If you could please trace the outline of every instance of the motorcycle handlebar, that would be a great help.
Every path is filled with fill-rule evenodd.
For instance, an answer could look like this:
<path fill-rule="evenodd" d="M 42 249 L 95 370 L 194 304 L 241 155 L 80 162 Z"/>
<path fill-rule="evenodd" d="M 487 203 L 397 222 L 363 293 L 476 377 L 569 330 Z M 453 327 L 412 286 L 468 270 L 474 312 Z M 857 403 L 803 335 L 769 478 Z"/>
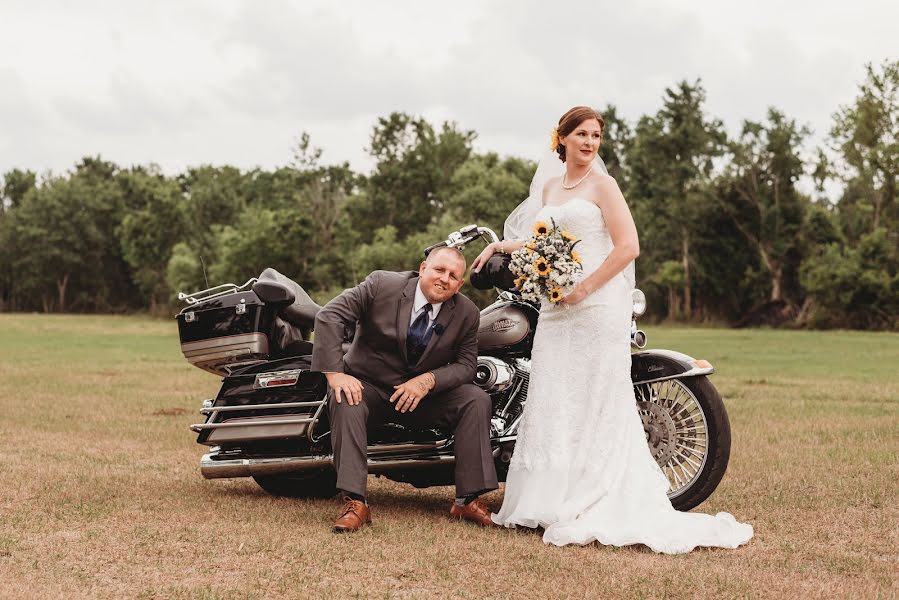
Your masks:
<path fill-rule="evenodd" d="M 431 251 L 439 247 L 452 247 L 462 249 L 470 243 L 480 238 L 487 239 L 492 242 L 498 242 L 499 239 L 497 235 L 492 229 L 475 225 L 469 225 L 449 234 L 448 238 L 442 242 L 437 243 L 425 248 L 424 252 L 425 258 L 429 255 Z"/>

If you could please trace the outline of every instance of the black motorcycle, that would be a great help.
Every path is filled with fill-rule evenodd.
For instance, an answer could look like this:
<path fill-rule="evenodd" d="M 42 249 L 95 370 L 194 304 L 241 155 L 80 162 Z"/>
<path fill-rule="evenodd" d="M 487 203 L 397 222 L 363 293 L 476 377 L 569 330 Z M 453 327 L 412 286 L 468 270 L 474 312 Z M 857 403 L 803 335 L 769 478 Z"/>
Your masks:
<path fill-rule="evenodd" d="M 182 352 L 193 365 L 224 377 L 217 397 L 203 401 L 204 423 L 191 425 L 199 443 L 211 447 L 200 461 L 200 473 L 207 478 L 252 477 L 269 494 L 292 496 L 327 497 L 336 494 L 327 406 L 327 384 L 324 375 L 310 369 L 312 348 L 311 334 L 319 307 L 299 285 L 271 268 L 242 285 L 226 284 L 191 294 L 178 294 L 188 304 L 177 316 Z M 731 436 L 726 408 L 707 376 L 715 372 L 711 364 L 671 350 L 644 350 L 647 336 L 636 327 L 636 318 L 646 310 L 644 293 L 634 289 L 631 334 L 633 347 L 631 375 L 636 397 L 635 409 L 640 414 L 650 451 L 670 481 L 668 496 L 676 509 L 689 511 L 710 496 L 723 478 L 729 459 Z M 532 343 L 539 315 L 538 306 L 520 299 L 512 283 L 508 255 L 496 255 L 470 280 L 476 288 L 498 290 L 498 299 L 482 311 L 478 335 L 479 356 L 474 383 L 483 388 L 492 398 L 491 443 L 499 481 L 505 481 L 527 395 Z M 420 487 L 453 485 L 453 436 L 437 429 L 415 430 L 398 425 L 388 425 L 369 434 L 368 472 Z M 472 225 L 451 233 L 446 240 L 425 250 L 425 255 L 438 245 L 462 248 L 478 240 L 498 241 L 493 230 Z M 346 336 L 347 348 L 355 332 L 350 327 Z"/>

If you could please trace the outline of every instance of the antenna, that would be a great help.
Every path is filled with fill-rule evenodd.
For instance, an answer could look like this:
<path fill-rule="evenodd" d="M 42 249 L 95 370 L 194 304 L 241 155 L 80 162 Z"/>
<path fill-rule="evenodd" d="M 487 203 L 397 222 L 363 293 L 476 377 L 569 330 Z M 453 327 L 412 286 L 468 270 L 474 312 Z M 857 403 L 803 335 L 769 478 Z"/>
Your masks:
<path fill-rule="evenodd" d="M 199 255 L 200 260 L 205 282 L 206 288 L 209 288 L 209 284 L 207 275 L 206 273 L 205 264 L 203 260 L 202 255 Z"/>

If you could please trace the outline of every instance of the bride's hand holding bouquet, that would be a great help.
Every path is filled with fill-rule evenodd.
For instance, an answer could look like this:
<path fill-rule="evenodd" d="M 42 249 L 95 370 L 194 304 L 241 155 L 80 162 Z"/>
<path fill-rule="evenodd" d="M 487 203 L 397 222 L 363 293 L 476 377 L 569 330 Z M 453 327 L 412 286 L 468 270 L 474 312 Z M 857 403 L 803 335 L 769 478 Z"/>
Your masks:
<path fill-rule="evenodd" d="M 571 302 L 573 294 L 565 295 L 565 289 L 577 283 L 577 277 L 583 270 L 580 257 L 574 248 L 578 242 L 572 235 L 558 227 L 552 218 L 549 225 L 542 221 L 536 222 L 533 229 L 534 235 L 511 255 L 510 271 L 517 277 L 514 283 L 525 300 L 542 303 L 547 301 L 553 304 L 575 304 L 584 298 Z M 576 286 L 572 293 L 576 292 L 582 286 Z"/>

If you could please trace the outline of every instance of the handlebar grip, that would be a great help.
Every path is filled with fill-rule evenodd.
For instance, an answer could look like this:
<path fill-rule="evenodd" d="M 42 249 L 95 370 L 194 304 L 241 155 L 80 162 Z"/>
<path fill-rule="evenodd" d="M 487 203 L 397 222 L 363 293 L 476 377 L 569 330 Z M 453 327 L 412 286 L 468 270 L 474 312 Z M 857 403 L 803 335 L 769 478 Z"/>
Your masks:
<path fill-rule="evenodd" d="M 439 247 L 444 247 L 447 245 L 445 241 L 429 246 L 424 249 L 424 255 L 426 259 L 429 254 L 430 254 L 430 252 Z"/>

